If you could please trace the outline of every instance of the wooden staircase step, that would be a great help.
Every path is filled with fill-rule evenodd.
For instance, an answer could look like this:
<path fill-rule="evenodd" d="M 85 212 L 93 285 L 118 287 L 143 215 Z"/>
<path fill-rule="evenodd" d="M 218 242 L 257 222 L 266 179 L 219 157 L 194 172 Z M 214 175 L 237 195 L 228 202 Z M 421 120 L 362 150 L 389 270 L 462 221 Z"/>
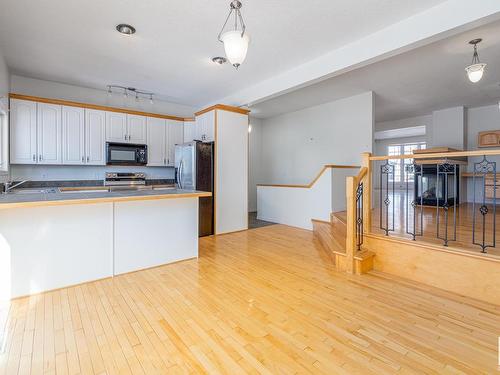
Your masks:
<path fill-rule="evenodd" d="M 331 218 L 331 220 L 332 224 L 335 220 L 336 221 L 345 225 L 347 224 L 347 211 L 339 211 L 337 212 L 332 212 L 330 216 Z"/>

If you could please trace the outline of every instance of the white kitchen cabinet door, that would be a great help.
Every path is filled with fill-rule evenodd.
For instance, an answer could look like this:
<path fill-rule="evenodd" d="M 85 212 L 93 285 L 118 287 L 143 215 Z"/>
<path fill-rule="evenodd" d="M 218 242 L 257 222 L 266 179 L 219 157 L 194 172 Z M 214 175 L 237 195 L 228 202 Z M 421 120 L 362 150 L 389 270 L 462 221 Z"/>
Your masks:
<path fill-rule="evenodd" d="M 147 131 L 148 161 L 148 166 L 165 166 L 167 162 L 166 149 L 167 120 L 158 118 L 147 117 Z"/>
<path fill-rule="evenodd" d="M 124 143 L 128 142 L 127 125 L 127 115 L 123 113 L 111 112 L 106 112 L 106 140 L 109 142 L 115 142 Z"/>
<path fill-rule="evenodd" d="M 209 142 L 214 141 L 215 137 L 215 115 L 213 110 L 196 117 L 195 140 L 199 140 L 205 142 Z"/>
<path fill-rule="evenodd" d="M 10 160 L 11 164 L 36 164 L 38 159 L 37 154 L 37 133 L 36 128 L 37 106 L 36 102 L 12 99 L 10 101 Z"/>
<path fill-rule="evenodd" d="M 37 103 L 37 139 L 38 161 L 39 164 L 62 164 L 62 106 L 58 105 L 42 103 Z"/>
<path fill-rule="evenodd" d="M 146 144 L 147 140 L 147 125 L 145 116 L 131 115 L 127 115 L 128 142 L 138 144 Z"/>
<path fill-rule="evenodd" d="M 190 142 L 194 140 L 195 139 L 196 127 L 196 123 L 193 121 L 187 121 L 185 122 L 184 123 L 184 134 L 183 139 L 184 143 Z"/>
<path fill-rule="evenodd" d="M 85 112 L 83 108 L 64 106 L 62 108 L 62 150 L 63 154 L 62 159 L 63 164 L 80 165 L 85 164 Z"/>
<path fill-rule="evenodd" d="M 184 127 L 183 122 L 171 120 L 167 120 L 167 127 L 167 166 L 174 166 L 175 154 L 175 144 L 182 144 L 184 141 Z"/>
<path fill-rule="evenodd" d="M 106 123 L 106 112 L 98 110 L 86 109 L 85 112 L 85 163 L 88 165 L 105 165 L 106 163 L 105 145 Z"/>

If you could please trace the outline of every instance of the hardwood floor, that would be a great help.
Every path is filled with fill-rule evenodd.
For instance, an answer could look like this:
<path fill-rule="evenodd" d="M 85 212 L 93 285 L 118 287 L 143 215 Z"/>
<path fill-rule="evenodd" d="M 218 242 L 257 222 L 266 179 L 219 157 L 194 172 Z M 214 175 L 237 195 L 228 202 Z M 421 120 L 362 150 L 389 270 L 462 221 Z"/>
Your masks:
<path fill-rule="evenodd" d="M 496 370 L 498 337 L 500 333 L 500 307 L 486 304 L 438 290 L 375 273 L 361 276 L 352 276 L 335 272 L 332 263 L 313 238 L 312 232 L 279 225 L 275 225 L 237 233 L 205 238 L 200 241 L 200 258 L 72 287 L 12 301 L 0 358 L 0 374 L 164 374 L 168 373 L 283 374 L 299 373 L 352 374 L 433 373 L 437 374 L 492 373 Z"/>
<path fill-rule="evenodd" d="M 449 248 L 455 248 L 475 252 L 481 252 L 481 247 L 472 244 L 473 212 L 473 208 L 472 203 L 463 203 L 457 206 L 457 212 L 456 221 L 457 225 L 456 240 L 452 241 L 453 233 L 453 209 L 449 209 L 448 235 L 450 240 L 448 244 Z M 395 191 L 394 201 L 389 207 L 389 226 L 392 227 L 392 213 L 394 209 L 394 231 L 389 232 L 389 236 L 393 236 L 411 239 L 411 236 L 405 233 L 406 229 L 406 211 L 410 208 L 409 220 L 413 230 L 413 209 L 406 204 L 404 191 Z M 433 244 L 443 245 L 444 241 L 437 238 L 437 215 L 435 207 L 424 207 L 423 212 L 423 236 L 416 236 L 416 242 L 427 242 Z M 375 208 L 372 212 L 372 225 L 371 232 L 377 234 L 386 234 L 379 226 L 380 218 L 380 205 L 379 190 L 377 190 L 375 195 Z M 493 244 L 493 209 L 491 205 L 488 205 L 489 210 L 485 220 L 485 239 L 487 243 Z M 500 207 L 497 207 L 496 214 L 496 247 L 487 247 L 488 254 L 495 256 L 500 256 L 500 244 L 498 240 L 500 237 Z M 482 224 L 479 212 L 479 206 L 478 204 L 476 215 L 477 224 L 476 233 L 476 242 L 481 242 L 482 230 Z M 441 208 L 440 219 L 440 237 L 444 238 L 445 224 L 444 213 Z M 417 232 L 420 232 L 420 208 L 418 208 L 417 215 Z"/>

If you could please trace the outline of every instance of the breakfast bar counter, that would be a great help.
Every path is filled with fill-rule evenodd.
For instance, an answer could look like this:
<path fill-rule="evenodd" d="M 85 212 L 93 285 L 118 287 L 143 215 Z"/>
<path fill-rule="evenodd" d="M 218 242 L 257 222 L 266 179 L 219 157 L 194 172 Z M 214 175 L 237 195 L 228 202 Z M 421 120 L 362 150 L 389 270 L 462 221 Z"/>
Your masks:
<path fill-rule="evenodd" d="M 164 189 L 109 191 L 98 188 L 72 189 L 51 188 L 38 191 L 34 189 L 0 195 L 0 294 L 6 297 L 14 298 L 157 266 L 198 256 L 198 198 L 210 196 L 210 192 L 183 190 L 172 188 Z"/>

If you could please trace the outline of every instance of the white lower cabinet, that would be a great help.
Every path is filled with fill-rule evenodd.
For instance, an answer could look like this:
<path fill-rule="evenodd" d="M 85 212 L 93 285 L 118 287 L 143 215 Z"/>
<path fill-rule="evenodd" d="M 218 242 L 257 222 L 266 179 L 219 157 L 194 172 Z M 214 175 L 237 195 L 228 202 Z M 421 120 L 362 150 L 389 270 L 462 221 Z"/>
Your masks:
<path fill-rule="evenodd" d="M 184 127 L 183 122 L 172 120 L 167 120 L 156 118 L 147 117 L 148 159 L 148 166 L 174 166 L 175 145 L 180 144 L 184 142 Z"/>

